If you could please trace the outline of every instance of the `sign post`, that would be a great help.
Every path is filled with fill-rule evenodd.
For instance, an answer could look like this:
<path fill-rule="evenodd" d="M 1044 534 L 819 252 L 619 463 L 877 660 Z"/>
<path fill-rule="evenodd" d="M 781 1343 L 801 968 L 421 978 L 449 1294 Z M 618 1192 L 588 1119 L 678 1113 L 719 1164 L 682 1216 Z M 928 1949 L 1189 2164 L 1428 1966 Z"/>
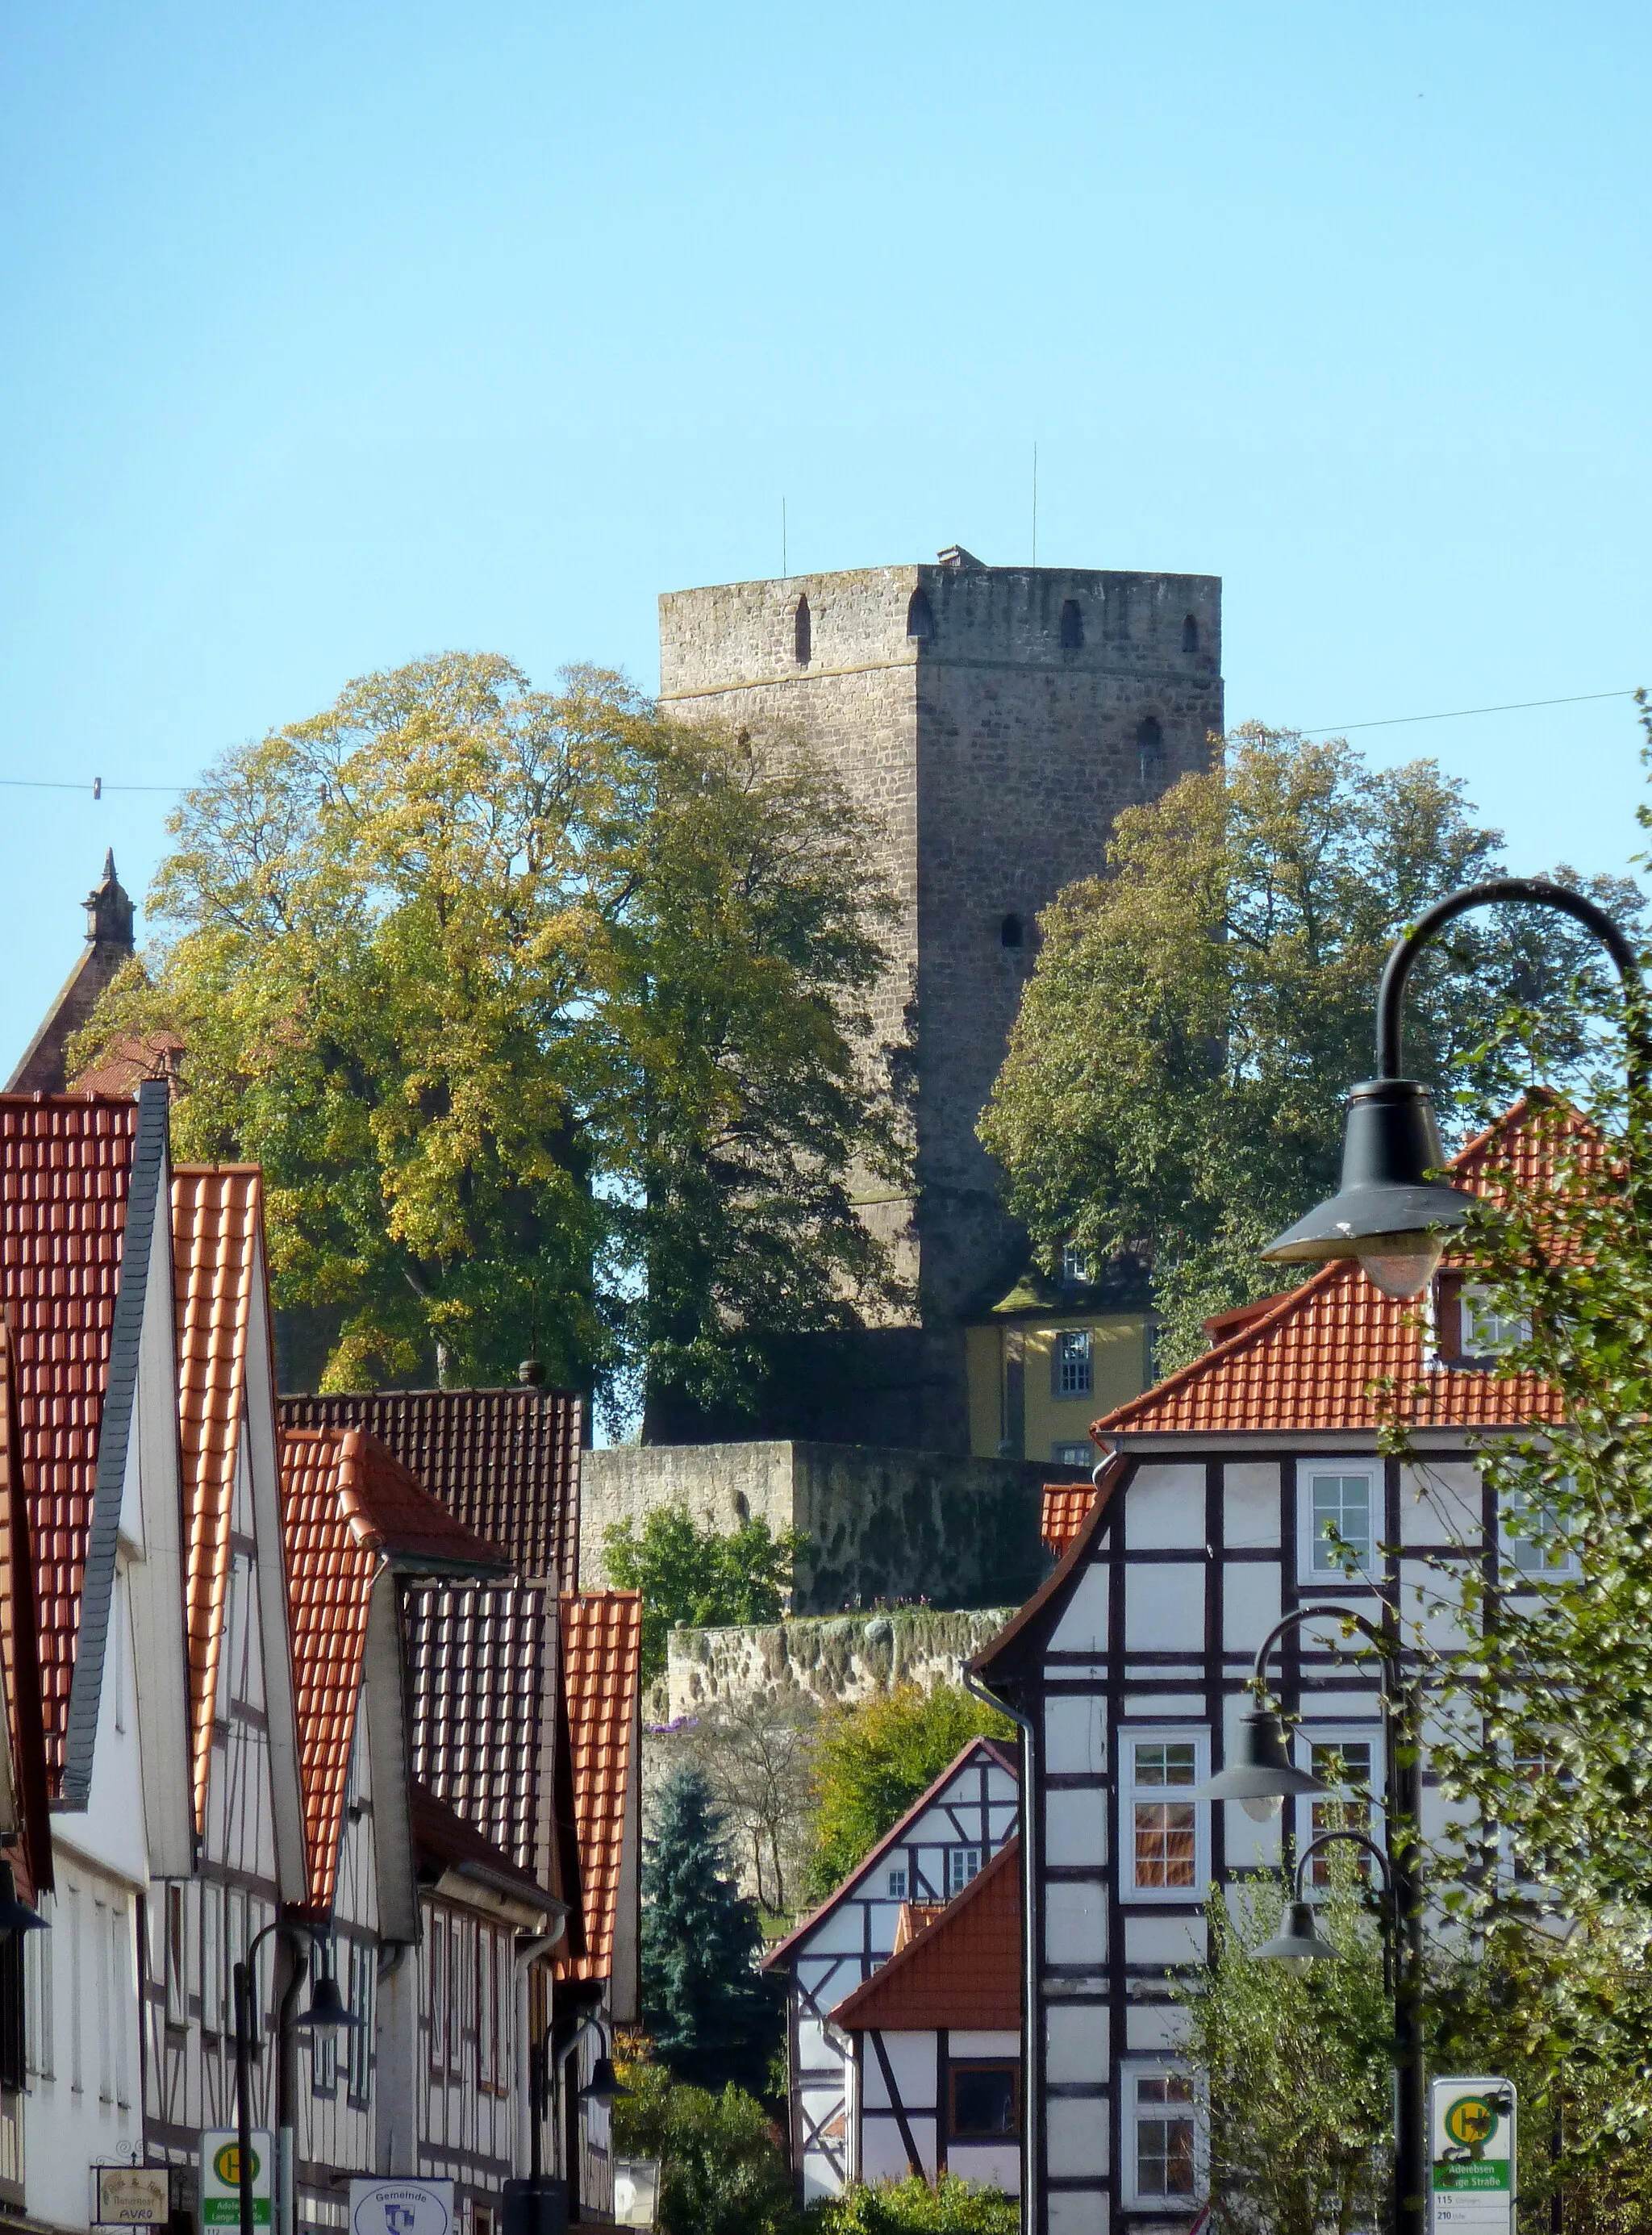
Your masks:
<path fill-rule="evenodd" d="M 200 2213 L 203 2230 L 239 2228 L 240 2218 L 240 2145 L 236 2130 L 206 2130 L 200 2140 Z M 254 2131 L 251 2137 L 253 2227 L 268 2231 L 272 2225 L 272 2175 L 274 2155 L 273 2138 L 266 2131 Z"/>
<path fill-rule="evenodd" d="M 1430 2086 L 1430 2235 L 1514 2235 L 1516 2193 L 1516 2093 L 1511 2083 L 1502 2078 L 1479 2076 L 1436 2078 Z"/>

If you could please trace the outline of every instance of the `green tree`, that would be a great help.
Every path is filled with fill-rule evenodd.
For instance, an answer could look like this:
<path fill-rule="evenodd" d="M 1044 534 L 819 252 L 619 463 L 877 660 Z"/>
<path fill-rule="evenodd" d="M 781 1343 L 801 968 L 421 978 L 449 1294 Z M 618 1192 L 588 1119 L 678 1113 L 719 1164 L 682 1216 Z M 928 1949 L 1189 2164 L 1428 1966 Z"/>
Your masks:
<path fill-rule="evenodd" d="M 1185 2015 L 1187 2055 L 1201 2077 L 1196 2116 L 1204 2131 L 1216 2235 L 1346 2235 L 1380 2221 L 1386 2187 L 1393 2048 L 1380 1936 L 1366 1909 L 1351 1849 L 1327 1850 L 1330 1882 L 1318 1906 L 1318 1928 L 1339 1950 L 1342 1961 L 1314 1964 L 1301 1976 L 1248 1953 L 1277 1931 L 1288 1892 L 1282 1879 L 1265 1877 L 1242 1882 L 1228 1899 L 1215 1887 L 1206 1907 L 1209 1956 L 1204 1970 L 1177 1983 L 1173 1990 Z"/>
<path fill-rule="evenodd" d="M 808 1869 L 808 1891 L 816 1901 L 826 1898 L 973 1738 L 988 1735 L 1013 1747 L 1019 1742 L 1015 1727 L 1005 1716 L 957 1686 L 938 1685 L 927 1692 L 908 1682 L 872 1699 L 828 1712 L 823 1720 L 815 1761 L 816 1821 L 814 1845 Z"/>
<path fill-rule="evenodd" d="M 643 1595 L 642 1672 L 646 1681 L 665 1672 L 669 1630 L 678 1622 L 705 1627 L 777 1622 L 791 1585 L 795 1560 L 808 1541 L 794 1530 L 775 1538 L 765 1518 L 753 1517 L 729 1533 L 698 1524 L 683 1506 L 654 1507 L 638 1530 L 629 1517 L 605 1531 L 605 1558 L 610 1580 L 620 1589 L 639 1589 Z"/>
<path fill-rule="evenodd" d="M 764 1942 L 757 1910 L 736 1891 L 724 1848 L 725 1823 L 702 1775 L 685 1766 L 670 1773 L 655 1794 L 651 1833 L 645 1840 L 642 1877 L 641 1984 L 644 2019 L 663 2059 L 676 2077 L 700 2086 L 718 2087 L 731 2081 L 754 2088 L 762 2083 L 780 2032 L 780 2006 L 775 1983 L 754 1969 Z"/>
<path fill-rule="evenodd" d="M 1137 1250 L 1150 1258 L 1165 1364 L 1197 1353 L 1206 1315 L 1275 1288 L 1282 1276 L 1256 1261 L 1259 1246 L 1335 1185 L 1346 1088 L 1370 1072 L 1375 985 L 1393 934 L 1436 897 L 1498 870 L 1500 835 L 1474 823 L 1459 787 L 1428 762 L 1374 772 L 1343 742 L 1317 744 L 1250 725 L 1229 739 L 1223 770 L 1184 777 L 1158 802 L 1120 815 L 1104 875 L 1067 888 L 1041 918 L 1042 947 L 980 1133 L 1008 1174 L 1010 1203 L 1052 1268 L 1068 1239 L 1102 1260 Z M 1459 921 L 1417 975 L 1408 1008 L 1407 1069 L 1436 1085 L 1447 1125 L 1484 1122 L 1538 1067 L 1556 1076 L 1589 1059 L 1588 1001 L 1603 986 L 1601 960 L 1584 934 L 1547 911 L 1511 909 Z M 1637 921 L 1640 895 L 1622 881 L 1596 881 L 1588 889 Z"/>
<path fill-rule="evenodd" d="M 665 2235 L 789 2235 L 796 2222 L 792 2176 L 772 2121 L 762 2103 L 731 2083 L 718 2094 L 676 2081 L 665 2067 L 639 2061 L 620 2066 L 619 2076 L 633 2093 L 615 2101 L 613 2115 L 613 2148 L 621 2156 L 659 2159 L 663 2169 L 659 2220 Z"/>
<path fill-rule="evenodd" d="M 418 1372 L 496 1379 L 531 1348 L 565 1381 L 620 1377 L 708 1403 L 749 1400 L 777 1334 L 848 1321 L 856 1300 L 888 1294 L 887 1265 L 849 1203 L 851 1166 L 899 1163 L 887 1098 L 856 1052 L 892 904 L 869 869 L 866 821 L 803 747 L 761 758 L 745 739 L 666 722 L 616 677 L 574 670 L 547 694 L 498 657 L 450 654 L 353 683 L 325 712 L 228 752 L 182 800 L 149 903 L 161 941 L 109 992 L 78 1054 L 164 1026 L 187 1044 L 174 1135 L 181 1155 L 257 1160 L 266 1172 L 277 1298 L 337 1317 L 327 1382 L 343 1387 Z"/>
<path fill-rule="evenodd" d="M 819 2235 L 1019 2235 L 1022 2222 L 1019 2201 L 995 2188 L 979 2186 L 954 2175 L 946 2175 L 934 2186 L 916 2177 L 882 2186 L 852 2185 L 839 2197 L 823 2201 L 808 2216 L 809 2227 Z"/>

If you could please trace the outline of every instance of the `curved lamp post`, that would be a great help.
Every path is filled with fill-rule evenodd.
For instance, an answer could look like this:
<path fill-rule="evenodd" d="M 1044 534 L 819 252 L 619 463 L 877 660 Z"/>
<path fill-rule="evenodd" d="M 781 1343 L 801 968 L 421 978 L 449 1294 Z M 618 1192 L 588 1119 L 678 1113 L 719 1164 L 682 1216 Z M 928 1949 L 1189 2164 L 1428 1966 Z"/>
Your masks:
<path fill-rule="evenodd" d="M 1294 1970 L 1305 1970 L 1314 1961 L 1341 1960 L 1341 1950 L 1318 1933 L 1314 1904 L 1303 1897 L 1303 1873 L 1308 1863 L 1318 1853 L 1337 1842 L 1354 1843 L 1375 1859 L 1382 1872 L 1386 1900 L 1383 1935 L 1386 1983 L 1392 1987 L 1390 1963 L 1391 1934 L 1396 1934 L 1398 1920 L 1393 1912 L 1393 1878 L 1387 1857 L 1367 1835 L 1351 1829 L 1335 1829 L 1316 1836 L 1304 1846 L 1297 1859 L 1293 1881 L 1293 1898 L 1288 1905 L 1279 1931 L 1273 1939 L 1251 1952 L 1255 1958 L 1280 1961 Z"/>
<path fill-rule="evenodd" d="M 1353 1839 L 1377 1858 L 1383 1870 L 1391 1918 L 1393 2002 L 1397 2077 L 1393 2225 L 1397 2235 L 1425 2235 L 1427 2188 L 1426 2092 L 1421 2022 L 1422 1883 L 1419 1835 L 1420 1808 L 1419 1708 L 1415 1688 L 1403 1682 L 1396 1662 L 1397 1639 L 1356 1609 L 1335 1603 L 1319 1603 L 1293 1609 L 1274 1626 L 1257 1649 L 1249 1681 L 1257 1704 L 1241 1719 L 1232 1762 L 1195 1795 L 1209 1800 L 1236 1801 L 1259 1820 L 1277 1813 L 1288 1797 L 1335 1797 L 1335 1788 L 1292 1763 L 1282 1719 L 1267 1705 L 1266 1664 L 1271 1651 L 1288 1631 L 1307 1621 L 1339 1620 L 1357 1630 L 1380 1658 L 1385 1747 L 1385 1846 L 1352 1832 L 1327 1832 L 1308 1844 L 1298 1864 L 1294 1896 L 1280 1935 L 1255 1954 L 1290 1962 L 1320 1960 L 1337 1953 L 1314 1930 L 1313 1907 L 1301 1896 L 1301 1866 L 1314 1853 L 1338 1838 Z"/>
<path fill-rule="evenodd" d="M 257 1954 L 262 1943 L 273 1936 L 285 1935 L 295 1943 L 306 1969 L 311 1943 L 324 1953 L 329 1937 L 324 1927 L 295 1920 L 278 1918 L 254 1935 L 245 1954 L 233 1967 L 235 2039 L 239 2235 L 254 2235 L 252 2160 L 250 2093 Z M 355 2028 L 363 2022 L 344 2003 L 331 1970 L 323 1970 L 316 1979 L 308 2011 L 293 2019 L 290 2009 L 304 1973 L 297 1970 L 283 1998 L 277 2020 L 278 2093 L 284 2084 L 289 2035 L 294 2028 L 313 2030 Z M 296 2153 L 291 2146 L 292 2126 L 283 2120 L 280 2132 L 281 2215 L 288 2229 L 294 2224 L 291 2207 L 296 2175 Z"/>
<path fill-rule="evenodd" d="M 1357 1255 L 1367 1275 L 1384 1294 L 1401 1299 L 1419 1294 L 1434 1274 L 1448 1237 L 1467 1217 L 1471 1198 L 1436 1174 L 1446 1162 L 1431 1095 L 1425 1083 L 1400 1077 L 1402 1002 L 1407 979 L 1421 950 L 1447 922 L 1476 908 L 1509 902 L 1548 906 L 1572 917 L 1592 933 L 1609 951 L 1628 996 L 1639 996 L 1642 980 L 1633 947 L 1612 919 L 1588 898 L 1544 880 L 1502 879 L 1459 890 L 1426 911 L 1390 951 L 1380 983 L 1377 1014 L 1377 1075 L 1349 1090 L 1340 1191 L 1282 1234 L 1261 1253 L 1268 1262 L 1311 1263 Z M 1631 1045 L 1631 1079 L 1643 1074 L 1647 1055 L 1637 1032 Z"/>

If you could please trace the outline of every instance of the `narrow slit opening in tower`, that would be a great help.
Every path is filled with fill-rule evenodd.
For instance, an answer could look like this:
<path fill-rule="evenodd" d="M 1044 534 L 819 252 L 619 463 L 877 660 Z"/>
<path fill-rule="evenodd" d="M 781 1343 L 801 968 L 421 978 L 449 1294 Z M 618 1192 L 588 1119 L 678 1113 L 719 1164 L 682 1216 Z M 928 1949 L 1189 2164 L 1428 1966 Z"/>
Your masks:
<path fill-rule="evenodd" d="M 812 629 L 810 607 L 806 595 L 800 595 L 794 614 L 794 652 L 796 664 L 807 665 L 811 658 Z"/>
<path fill-rule="evenodd" d="M 1017 913 L 1009 913 L 1002 918 L 1000 927 L 1000 946 L 1005 949 L 1018 950 L 1025 945 L 1025 930 L 1022 917 Z"/>
<path fill-rule="evenodd" d="M 1063 604 L 1059 623 L 1059 641 L 1061 649 L 1073 651 L 1082 649 L 1085 642 L 1083 616 L 1078 602 L 1070 599 Z"/>
<path fill-rule="evenodd" d="M 931 639 L 935 632 L 933 611 L 926 592 L 921 587 L 914 591 L 909 602 L 907 620 L 907 635 L 908 639 L 924 640 Z"/>
<path fill-rule="evenodd" d="M 1196 618 L 1190 614 L 1184 618 L 1182 633 L 1182 648 L 1184 653 L 1196 653 L 1199 647 L 1199 632 Z"/>

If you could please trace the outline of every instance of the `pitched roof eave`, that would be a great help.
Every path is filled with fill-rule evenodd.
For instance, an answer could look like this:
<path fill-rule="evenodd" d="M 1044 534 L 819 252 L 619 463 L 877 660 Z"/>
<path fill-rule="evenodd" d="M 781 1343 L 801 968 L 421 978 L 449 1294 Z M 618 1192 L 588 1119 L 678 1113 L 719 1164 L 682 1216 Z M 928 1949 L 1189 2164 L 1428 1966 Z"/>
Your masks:
<path fill-rule="evenodd" d="M 931 2030 L 946 2027 L 994 2030 L 1019 2029 L 1021 2022 L 1020 1948 L 1020 1841 L 1013 1836 L 930 1923 L 830 2010 L 830 2022 L 839 2032 Z M 1006 1943 L 996 1953 L 1009 1959 L 996 1976 L 983 1977 L 974 1930 L 982 1922 Z M 930 2009 L 921 2008 L 926 1994 L 932 1998 Z M 938 1967 L 944 1984 L 934 1982 Z M 954 1956 L 952 1943 L 962 1943 Z M 994 1994 L 1004 1998 L 993 2007 Z"/>
<path fill-rule="evenodd" d="M 1059 1615 L 1093 1540 L 1110 1524 L 1118 1491 L 1132 1464 L 1124 1454 L 1117 1452 L 1096 1470 L 1094 1499 L 1062 1558 L 1041 1586 L 1002 1629 L 966 1664 L 967 1669 L 989 1689 L 1012 1688 L 1030 1673 L 1036 1658 L 1032 1643 Z"/>

